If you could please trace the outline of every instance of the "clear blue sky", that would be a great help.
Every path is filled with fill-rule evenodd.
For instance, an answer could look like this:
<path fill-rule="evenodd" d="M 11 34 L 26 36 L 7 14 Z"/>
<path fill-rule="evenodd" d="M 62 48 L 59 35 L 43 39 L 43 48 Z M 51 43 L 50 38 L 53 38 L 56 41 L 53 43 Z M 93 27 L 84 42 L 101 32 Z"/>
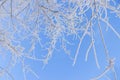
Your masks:
<path fill-rule="evenodd" d="M 85 63 L 85 54 L 89 44 L 90 44 L 90 39 L 87 35 L 83 41 L 82 46 L 79 53 L 77 61 L 74 67 L 73 65 L 72 67 L 73 61 L 67 54 L 65 54 L 63 50 L 58 47 L 57 50 L 55 50 L 52 57 L 49 62 L 45 67 L 43 70 L 43 63 L 38 61 L 28 60 L 30 59 L 25 60 L 25 64 L 26 62 L 31 68 L 32 69 L 38 74 L 39 78 L 39 79 L 36 78 L 33 74 L 29 73 L 26 74 L 27 78 L 27 80 L 90 80 L 92 78 L 99 75 L 100 73 L 104 71 L 105 67 L 106 66 L 107 66 L 104 50 L 101 40 L 101 39 L 97 25 L 96 25 L 94 29 L 95 29 L 95 34 L 94 39 L 95 37 L 95 43 L 97 54 L 98 60 L 101 68 L 99 70 L 96 65 L 94 56 L 93 51 L 94 50 L 90 50 L 90 51 L 87 63 L 86 61 Z M 106 24 L 102 23 L 102 29 L 106 44 L 111 57 L 114 58 L 115 58 L 115 70 L 117 74 L 117 80 L 120 80 L 120 39 L 116 36 L 112 30 L 108 28 L 107 32 L 106 29 Z M 10 74 L 11 72 L 15 79 L 16 80 L 23 80 L 23 75 L 21 63 L 20 63 L 18 59 L 18 63 L 11 69 Z M 118 33 L 120 33 L 120 19 L 116 18 L 114 14 L 109 14 L 109 16 L 110 22 Z M 75 45 L 68 46 L 68 49 L 70 49 L 72 57 L 75 55 L 75 51 L 78 45 L 78 43 L 76 39 L 75 41 Z M 36 45 L 36 47 L 35 52 L 38 56 L 42 54 L 42 49 L 40 49 L 39 45 Z M 6 61 L 2 63 L 3 57 L 2 59 L 0 55 L 0 65 L 6 65 L 3 63 L 7 63 L 7 61 L 7 60 L 9 61 L 10 56 L 8 56 L 6 60 L 3 60 Z M 107 73 L 107 77 L 108 76 L 113 80 L 113 74 L 111 70 Z M 23 42 L 22 46 L 23 45 L 27 47 L 29 47 L 26 40 L 26 42 Z M 6 80 L 7 73 L 6 76 L 0 77 L 0 80 Z M 106 79 L 105 75 L 104 77 L 99 80 L 106 80 Z M 58 3 L 61 3 L 61 0 L 58 0 Z M 71 38 L 68 38 L 69 41 L 72 41 Z M 7 80 L 11 80 L 10 77 L 8 77 L 9 79 Z M 8 54 L 10 53 L 8 52 L 7 52 Z M 59 42 L 58 45 L 60 44 Z M 67 8 L 67 5 L 66 6 Z M 44 54 L 44 51 L 43 52 Z"/>

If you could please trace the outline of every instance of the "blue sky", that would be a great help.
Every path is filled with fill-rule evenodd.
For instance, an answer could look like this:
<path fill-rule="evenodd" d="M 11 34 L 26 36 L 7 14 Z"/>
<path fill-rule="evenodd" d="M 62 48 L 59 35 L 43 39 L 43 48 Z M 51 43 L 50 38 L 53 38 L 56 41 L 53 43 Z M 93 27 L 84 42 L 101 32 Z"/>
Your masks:
<path fill-rule="evenodd" d="M 60 38 L 56 44 L 56 47 L 47 65 L 43 68 L 44 65 L 43 62 L 39 61 L 35 61 L 30 59 L 25 58 L 21 58 L 17 59 L 17 63 L 11 68 L 11 66 L 9 70 L 4 76 L 1 77 L 0 75 L 0 80 L 7 80 L 12 80 L 10 76 L 8 76 L 10 72 L 13 75 L 15 80 L 24 80 L 23 68 L 21 63 L 21 59 L 24 59 L 24 62 L 28 68 L 31 68 L 34 72 L 27 72 L 26 75 L 26 79 L 29 80 L 89 80 L 97 76 L 105 70 L 105 68 L 108 64 L 106 60 L 105 52 L 104 49 L 97 24 L 96 23 L 93 27 L 94 31 L 94 35 L 96 51 L 97 53 L 98 61 L 100 65 L 100 69 L 97 68 L 94 56 L 94 53 L 92 49 L 90 50 L 87 63 L 85 60 L 86 51 L 90 43 L 90 38 L 87 34 L 85 37 L 82 43 L 77 60 L 75 65 L 73 67 L 73 58 L 75 55 L 76 49 L 78 45 L 79 41 L 78 38 L 74 39 L 73 40 L 73 36 L 64 36 L 67 40 L 75 44 L 70 45 L 67 45 L 67 49 L 70 50 L 71 54 L 69 57 L 60 46 L 61 45 Z M 108 27 L 108 28 L 106 31 L 107 26 L 105 23 L 101 22 L 101 26 L 106 45 L 111 58 L 115 58 L 115 66 L 114 66 L 117 76 L 117 80 L 120 80 L 120 40 L 112 30 Z M 115 30 L 120 34 L 120 18 L 115 17 L 115 14 L 108 12 L 109 21 Z M 35 45 L 35 50 L 32 51 L 31 56 L 33 52 L 38 59 L 39 58 L 43 57 L 47 52 L 46 49 L 42 49 L 42 48 L 37 41 Z M 5 67 L 9 62 L 11 58 L 10 52 L 7 50 L 2 49 L 1 45 L 0 48 L 8 55 L 5 55 L 5 57 L 0 55 L 0 66 Z M 30 37 L 27 39 L 22 41 L 20 45 L 24 46 L 26 51 L 24 52 L 27 52 L 30 47 L 31 46 L 29 41 L 34 37 Z M 57 0 L 58 2 L 58 4 L 62 4 L 62 8 L 58 9 L 64 12 L 62 13 L 66 13 L 67 11 L 63 9 L 68 9 L 68 5 L 67 0 L 64 1 L 66 1 L 65 4 L 63 0 Z M 49 41 L 48 37 L 44 37 L 46 36 L 43 33 L 45 32 L 41 30 L 41 33 L 39 33 L 39 36 L 43 38 L 42 39 L 41 43 L 44 44 L 45 44 L 45 42 Z M 43 27 L 42 29 L 46 28 L 47 24 L 45 25 L 44 23 L 43 16 L 40 16 L 40 21 L 42 21 L 41 27 Z M 106 75 L 112 80 L 113 80 L 113 74 L 111 69 Z M 61 20 L 66 20 L 62 18 L 64 16 L 61 16 L 58 18 L 61 22 L 62 26 L 66 26 L 66 24 Z M 15 34 L 15 35 L 18 39 L 19 37 L 24 35 L 24 32 L 22 29 L 18 29 L 21 30 L 21 31 L 20 35 Z M 90 18 L 91 12 L 92 11 L 87 11 L 86 14 L 88 19 Z M 4 21 L 1 18 L 0 21 L 1 22 L 3 21 L 3 25 L 6 26 L 7 19 Z M 57 23 L 54 15 L 53 16 L 53 21 L 55 24 Z M 99 80 L 106 80 L 106 76 L 104 76 Z M 34 26 L 34 22 L 30 24 L 29 23 L 26 25 L 33 26 Z M 75 4 L 71 4 L 72 9 L 73 8 Z M 35 74 L 40 78 L 37 78 L 34 74 L 35 71 Z M 78 9 L 78 12 L 76 10 L 76 14 L 77 13 L 80 11 Z M 20 25 L 16 26 L 18 27 L 22 26 Z M 31 29 L 34 29 L 34 27 L 31 27 Z M 79 14 L 77 14 L 78 18 Z M 80 35 L 83 33 L 79 33 Z M 85 24 L 83 23 L 82 23 L 83 25 Z M 78 23 L 77 26 L 79 25 L 80 26 Z M 79 19 L 78 22 L 79 24 Z M 23 34 L 21 34 L 22 33 L 23 31 Z"/>
<path fill-rule="evenodd" d="M 95 43 L 97 54 L 98 60 L 101 68 L 99 70 L 96 65 L 94 56 L 93 51 L 92 49 L 89 54 L 88 60 L 86 63 L 85 58 L 85 53 L 87 48 L 90 43 L 89 40 L 89 36 L 86 36 L 82 44 L 82 46 L 80 50 L 78 58 L 76 63 L 75 66 L 72 66 L 73 62 L 70 57 L 66 54 L 65 54 L 63 50 L 59 48 L 56 50 L 54 52 L 52 57 L 48 63 L 43 70 L 42 66 L 43 68 L 43 64 L 42 63 L 37 61 L 27 60 L 26 61 L 30 66 L 39 76 L 39 80 L 90 80 L 90 78 L 95 78 L 93 77 L 97 76 L 104 71 L 105 68 L 107 64 L 106 61 L 104 50 L 103 46 L 101 42 L 101 38 L 98 31 L 98 28 L 96 28 L 95 35 Z M 118 80 L 120 79 L 119 75 L 120 73 L 120 66 L 119 62 L 120 58 L 119 52 L 120 42 L 119 38 L 114 34 L 112 30 L 108 29 L 108 31 L 106 31 L 105 24 L 102 24 L 102 28 L 105 39 L 106 44 L 110 54 L 111 58 L 115 58 L 115 69 L 117 73 Z M 118 22 L 119 24 L 119 19 L 114 18 L 114 20 L 112 24 L 114 26 L 115 23 L 115 27 L 114 27 L 119 33 L 120 31 Z M 15 79 L 19 80 L 22 80 L 21 76 L 19 79 L 18 78 L 20 74 L 19 73 L 20 70 L 19 69 L 20 66 L 18 66 L 18 69 L 15 65 L 15 69 L 14 74 L 16 74 L 18 75 L 15 75 Z M 77 43 L 76 41 L 74 46 L 69 46 L 69 48 L 71 52 L 72 55 L 76 54 L 75 53 Z M 28 73 L 27 75 L 27 79 L 30 80 L 37 80 L 36 77 L 31 74 Z M 112 80 L 113 78 L 113 74 L 110 70 L 107 74 Z M 35 53 L 37 53 L 37 55 L 41 54 L 41 52 L 38 45 L 38 47 L 36 49 Z M 99 80 L 104 80 L 107 78 L 105 77 L 104 77 Z M 113 20 L 113 16 L 110 16 L 111 20 Z M 71 38 L 67 38 L 70 39 L 71 41 Z"/>

